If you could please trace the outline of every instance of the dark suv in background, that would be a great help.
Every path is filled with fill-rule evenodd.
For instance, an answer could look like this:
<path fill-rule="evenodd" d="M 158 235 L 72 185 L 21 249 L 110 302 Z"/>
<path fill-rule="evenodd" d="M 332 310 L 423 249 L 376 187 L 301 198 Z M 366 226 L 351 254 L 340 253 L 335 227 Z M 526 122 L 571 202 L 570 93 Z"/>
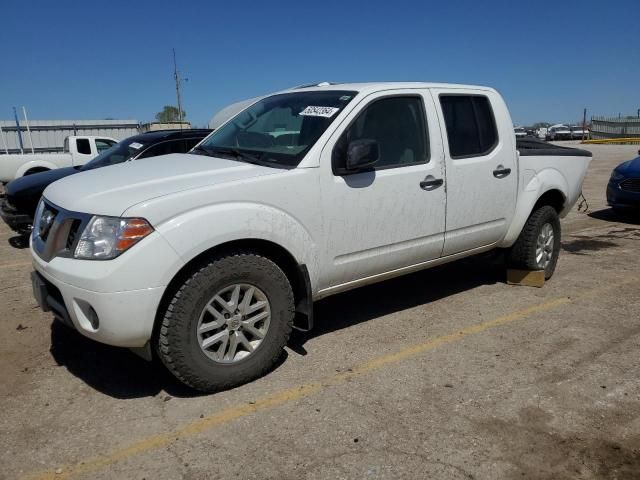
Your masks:
<path fill-rule="evenodd" d="M 5 187 L 5 194 L 0 203 L 0 217 L 15 231 L 19 233 L 26 233 L 31 229 L 34 214 L 41 196 L 46 187 L 57 180 L 84 171 L 95 169 L 128 161 L 174 153 L 185 153 L 189 151 L 212 131 L 207 129 L 190 129 L 186 130 L 164 130 L 145 133 L 130 137 L 116 144 L 82 166 L 63 168 L 38 173 L 19 178 L 8 183 Z"/>

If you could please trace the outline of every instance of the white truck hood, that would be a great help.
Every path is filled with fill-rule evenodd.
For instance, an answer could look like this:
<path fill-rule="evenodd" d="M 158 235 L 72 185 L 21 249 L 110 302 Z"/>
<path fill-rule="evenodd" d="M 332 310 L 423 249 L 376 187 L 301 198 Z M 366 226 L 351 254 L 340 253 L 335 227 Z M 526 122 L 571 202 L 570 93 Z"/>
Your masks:
<path fill-rule="evenodd" d="M 171 154 L 163 156 L 137 160 L 107 167 L 86 171 L 55 182 L 45 189 L 43 195 L 47 200 L 58 206 L 71 211 L 100 215 L 119 216 L 128 208 L 144 201 L 182 191 L 192 189 L 282 172 L 283 170 L 214 157 L 188 154 Z"/>

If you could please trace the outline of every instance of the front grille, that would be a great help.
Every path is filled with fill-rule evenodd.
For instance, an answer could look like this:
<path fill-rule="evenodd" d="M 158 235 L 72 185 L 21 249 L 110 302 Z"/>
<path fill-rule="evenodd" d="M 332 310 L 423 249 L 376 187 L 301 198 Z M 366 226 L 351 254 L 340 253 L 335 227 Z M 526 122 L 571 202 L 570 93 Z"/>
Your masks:
<path fill-rule="evenodd" d="M 69 231 L 66 243 L 66 248 L 71 251 L 74 249 L 81 222 L 82 221 L 78 219 L 74 219 L 70 228 Z"/>
<path fill-rule="evenodd" d="M 47 288 L 47 295 L 55 300 L 60 304 L 64 305 L 64 300 L 61 291 L 52 283 L 44 277 L 40 275 L 41 280 L 43 281 Z"/>
<path fill-rule="evenodd" d="M 58 211 L 54 208 L 48 205 L 46 205 L 42 211 L 38 223 L 38 233 L 41 239 L 46 242 L 56 218 Z"/>
<path fill-rule="evenodd" d="M 47 262 L 56 257 L 71 257 L 78 239 L 78 235 L 89 222 L 91 215 L 76 212 L 72 212 L 53 205 L 46 201 L 37 221 L 32 236 L 33 245 L 34 249 L 43 260 Z M 42 223 L 47 211 L 54 215 L 52 219 L 49 215 L 50 225 L 47 227 Z"/>
<path fill-rule="evenodd" d="M 75 328 L 67 310 L 64 299 L 60 290 L 52 283 L 42 276 L 40 278 L 46 286 L 46 303 L 56 317 L 66 325 L 71 328 Z"/>
<path fill-rule="evenodd" d="M 621 190 L 629 192 L 638 193 L 640 193 L 640 178 L 630 178 L 632 179 L 627 179 L 621 182 L 620 185 Z"/>

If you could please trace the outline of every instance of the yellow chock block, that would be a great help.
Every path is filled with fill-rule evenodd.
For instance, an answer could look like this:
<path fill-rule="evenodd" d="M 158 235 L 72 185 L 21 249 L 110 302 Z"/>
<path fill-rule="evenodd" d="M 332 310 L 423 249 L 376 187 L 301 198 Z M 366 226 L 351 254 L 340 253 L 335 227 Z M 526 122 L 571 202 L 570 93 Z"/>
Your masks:
<path fill-rule="evenodd" d="M 524 270 L 507 269 L 507 284 L 514 285 L 536 287 L 540 288 L 544 286 L 545 282 L 545 274 L 544 270 L 530 271 Z"/>

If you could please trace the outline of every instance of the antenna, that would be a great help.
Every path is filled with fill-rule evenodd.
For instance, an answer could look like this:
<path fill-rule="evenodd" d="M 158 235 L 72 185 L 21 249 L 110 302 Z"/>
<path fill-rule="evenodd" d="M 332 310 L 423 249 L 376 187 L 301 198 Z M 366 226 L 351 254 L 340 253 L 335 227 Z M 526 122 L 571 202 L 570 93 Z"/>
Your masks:
<path fill-rule="evenodd" d="M 175 48 L 173 50 L 174 74 L 175 81 L 176 87 L 177 102 L 178 110 L 178 117 L 180 124 L 180 130 L 183 126 L 182 121 L 183 123 L 182 113 L 183 113 L 181 101 L 180 86 L 180 80 L 179 73 L 177 69 L 176 57 Z"/>

